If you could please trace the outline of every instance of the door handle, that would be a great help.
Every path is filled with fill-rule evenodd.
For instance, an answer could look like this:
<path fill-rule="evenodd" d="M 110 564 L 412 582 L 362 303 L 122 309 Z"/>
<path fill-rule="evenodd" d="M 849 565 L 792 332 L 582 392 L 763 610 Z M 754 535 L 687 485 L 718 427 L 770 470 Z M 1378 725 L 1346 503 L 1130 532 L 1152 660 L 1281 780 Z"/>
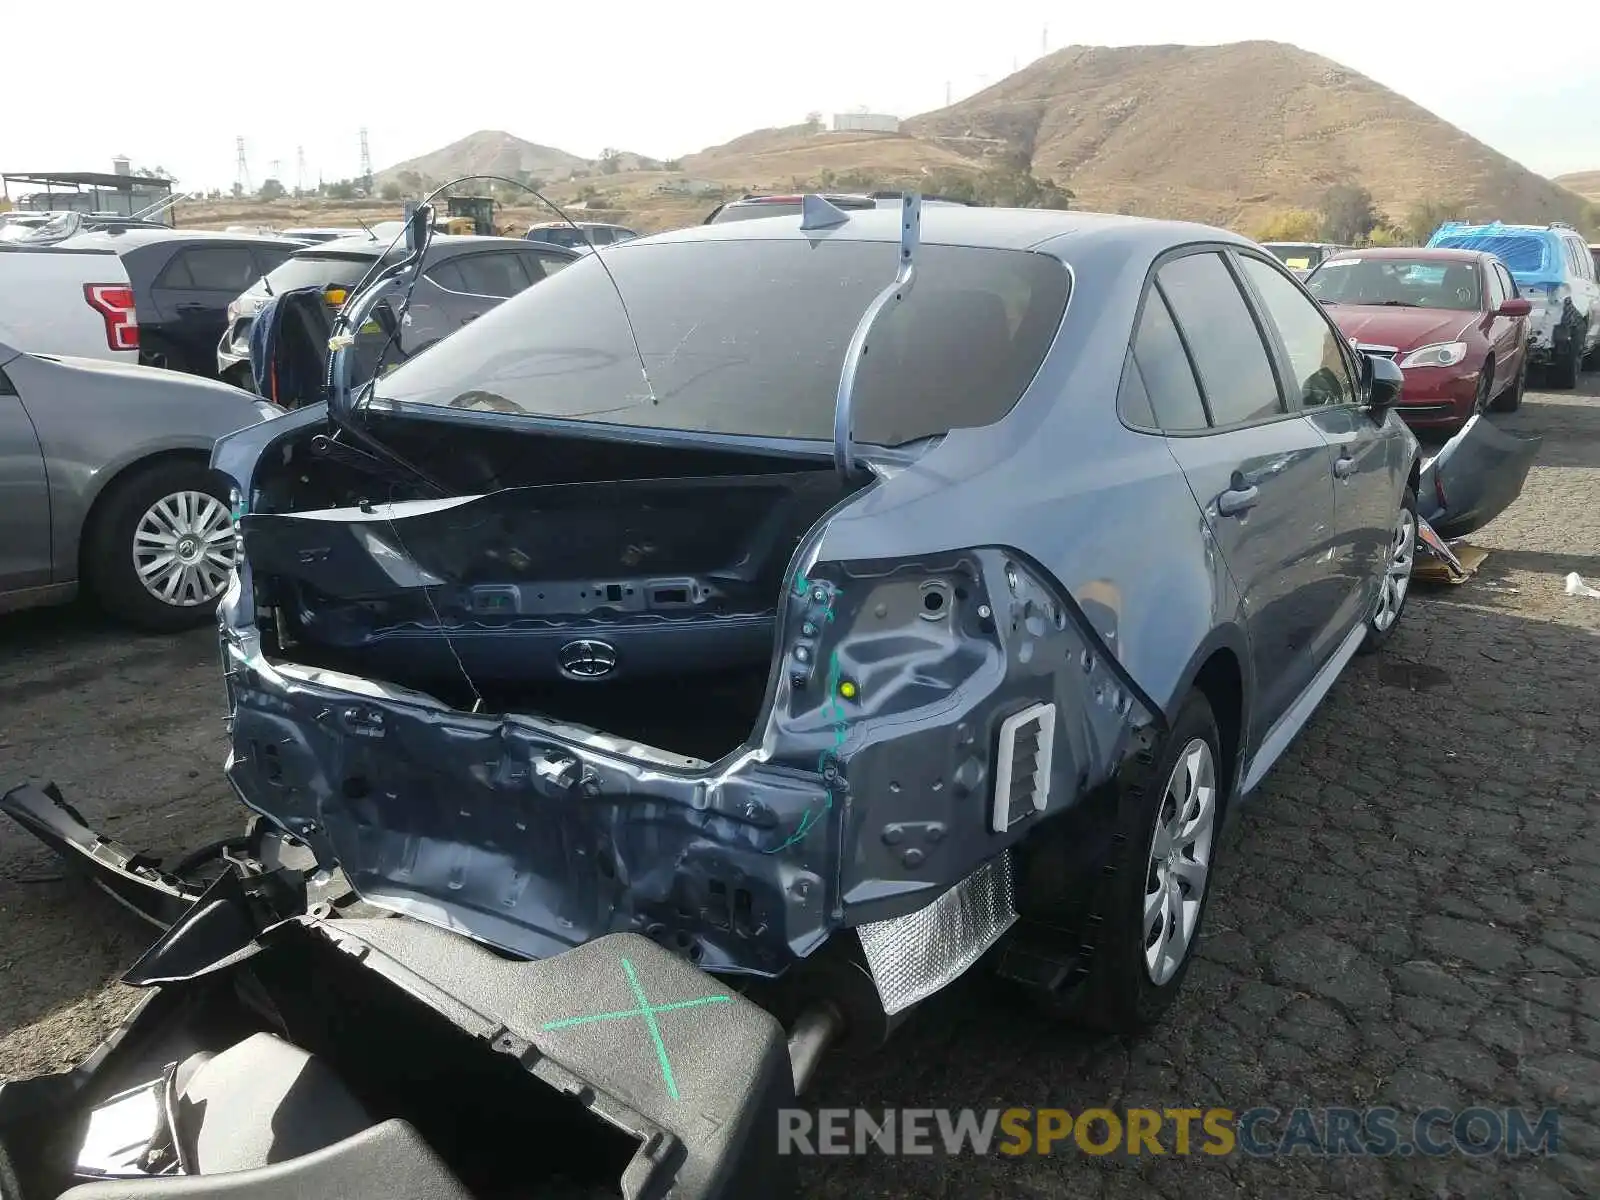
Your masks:
<path fill-rule="evenodd" d="M 1220 495 L 1217 501 L 1217 509 L 1221 516 L 1233 516 L 1241 514 L 1254 507 L 1259 501 L 1259 488 L 1254 485 L 1242 488 L 1231 488 Z"/>
<path fill-rule="evenodd" d="M 1341 479 L 1347 479 L 1354 470 L 1354 457 L 1342 455 L 1334 461 L 1333 469 L 1335 476 Z"/>

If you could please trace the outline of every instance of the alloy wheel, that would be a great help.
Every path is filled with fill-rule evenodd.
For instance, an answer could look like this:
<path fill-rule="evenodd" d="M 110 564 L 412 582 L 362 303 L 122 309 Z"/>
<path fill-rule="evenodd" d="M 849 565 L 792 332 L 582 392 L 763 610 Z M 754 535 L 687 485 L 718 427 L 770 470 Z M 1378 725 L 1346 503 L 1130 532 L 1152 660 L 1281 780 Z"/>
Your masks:
<path fill-rule="evenodd" d="M 1144 955 L 1147 974 L 1157 987 L 1165 984 L 1175 976 L 1193 947 L 1208 880 L 1218 799 L 1215 764 L 1211 748 L 1203 738 L 1193 738 L 1183 748 L 1168 779 L 1151 839 L 1144 905 Z"/>
<path fill-rule="evenodd" d="M 215 601 L 223 592 L 235 563 L 234 535 L 228 508 L 217 498 L 199 491 L 182 491 L 164 497 L 147 509 L 135 527 L 132 554 L 136 575 L 147 592 L 166 605 L 188 608 Z"/>
<path fill-rule="evenodd" d="M 1416 542 L 1416 520 L 1409 508 L 1401 508 L 1394 532 L 1380 589 L 1377 610 L 1373 618 L 1373 627 L 1380 633 L 1387 631 L 1398 617 L 1408 590 L 1413 568 Z"/>

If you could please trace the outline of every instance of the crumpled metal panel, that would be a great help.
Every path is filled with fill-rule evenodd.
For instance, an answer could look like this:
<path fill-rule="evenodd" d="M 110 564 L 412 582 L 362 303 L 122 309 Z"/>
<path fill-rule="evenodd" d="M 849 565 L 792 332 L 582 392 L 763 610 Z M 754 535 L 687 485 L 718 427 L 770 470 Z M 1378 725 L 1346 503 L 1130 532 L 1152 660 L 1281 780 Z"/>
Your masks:
<path fill-rule="evenodd" d="M 1010 851 L 990 860 L 926 907 L 904 916 L 858 926 L 857 932 L 886 1013 L 896 1014 L 941 990 L 968 970 L 1017 920 Z"/>

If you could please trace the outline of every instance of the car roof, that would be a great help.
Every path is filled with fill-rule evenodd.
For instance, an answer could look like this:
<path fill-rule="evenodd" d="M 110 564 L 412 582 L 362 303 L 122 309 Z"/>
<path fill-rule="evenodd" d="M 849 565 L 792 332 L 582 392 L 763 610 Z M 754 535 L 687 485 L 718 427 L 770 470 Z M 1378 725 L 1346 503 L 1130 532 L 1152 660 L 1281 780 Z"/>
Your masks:
<path fill-rule="evenodd" d="M 1016 250 L 1039 250 L 1060 256 L 1068 249 L 1108 240 L 1138 243 L 1142 250 L 1195 242 L 1219 242 L 1249 248 L 1256 244 L 1231 231 L 1195 223 L 1067 210 L 950 206 L 924 208 L 921 220 L 921 242 L 928 244 Z M 607 249 L 607 253 L 620 254 L 651 245 L 696 241 L 816 239 L 899 242 L 901 221 L 899 207 L 850 210 L 847 221 L 833 227 L 803 231 L 795 213 L 735 222 L 704 224 L 647 236 Z"/>
<path fill-rule="evenodd" d="M 553 220 L 534 223 L 528 227 L 531 229 L 562 228 L 571 228 L 574 224 L 579 228 L 603 228 L 624 229 L 629 228 L 612 222 L 576 221 L 572 222 Z"/>
<path fill-rule="evenodd" d="M 282 237 L 218 231 L 137 227 L 112 230 L 97 230 L 75 234 L 56 244 L 68 248 L 92 248 L 109 249 L 120 252 L 159 243 L 185 241 L 196 243 L 214 242 L 218 243 L 280 246 L 293 240 Z"/>
<path fill-rule="evenodd" d="M 380 238 L 374 239 L 362 234 L 349 237 L 343 237 L 305 247 L 293 256 L 297 258 L 322 257 L 335 254 L 368 256 L 375 258 L 391 250 L 398 252 L 403 249 L 403 239 L 392 244 L 389 239 Z M 477 235 L 451 235 L 434 233 L 429 243 L 430 253 L 448 249 L 452 252 L 462 249 L 504 247 L 526 248 L 524 239 Z"/>
<path fill-rule="evenodd" d="M 1465 262 L 1477 262 L 1496 259 L 1495 255 L 1487 251 L 1463 248 L 1421 247 L 1371 247 L 1371 248 L 1343 250 L 1323 261 L 1351 258 L 1400 259 L 1420 261 Z"/>

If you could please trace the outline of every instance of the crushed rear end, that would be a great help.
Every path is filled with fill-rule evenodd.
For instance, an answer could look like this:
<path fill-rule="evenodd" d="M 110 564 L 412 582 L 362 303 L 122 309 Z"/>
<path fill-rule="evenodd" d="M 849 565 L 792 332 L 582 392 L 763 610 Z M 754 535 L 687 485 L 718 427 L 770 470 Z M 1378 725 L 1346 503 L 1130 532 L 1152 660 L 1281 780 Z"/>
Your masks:
<path fill-rule="evenodd" d="M 641 242 L 599 255 L 617 272 L 633 316 L 603 312 L 601 262 L 587 258 L 387 377 L 359 419 L 392 454 L 443 484 L 431 493 L 331 442 L 315 409 L 224 439 L 214 464 L 236 482 L 241 568 L 220 609 L 232 742 L 227 773 L 244 802 L 339 867 L 365 901 L 461 932 L 523 958 L 546 958 L 613 932 L 639 932 L 714 973 L 780 977 L 849 926 L 880 1015 L 901 1012 L 963 971 L 1017 920 L 1009 851 L 1047 815 L 1084 805 L 1148 739 L 1154 720 L 1078 608 L 1024 557 L 994 543 L 907 557 L 892 517 L 862 517 L 864 500 L 891 514 L 896 490 L 931 486 L 910 467 L 951 432 L 884 429 L 842 471 L 830 444 L 831 389 L 812 420 L 785 384 L 812 349 L 834 379 L 860 303 L 830 333 L 806 336 L 753 312 L 748 328 L 702 329 L 693 288 L 726 289 L 727 276 L 694 267 L 653 295 L 628 269 L 677 246 Z M 1018 253 L 1006 266 L 1042 309 L 1020 313 L 1030 352 L 1008 378 L 988 379 L 1013 405 L 1035 375 L 1065 311 L 1068 278 L 1058 261 Z M 978 343 L 933 350 L 891 326 L 874 350 L 939 419 L 940 389 L 970 393 Z M 796 268 L 846 296 L 877 292 L 890 246 L 866 253 Z M 983 327 L 972 288 L 927 299 L 971 331 Z M 710 380 L 736 391 L 750 409 L 689 411 Z M 498 349 L 511 330 L 546 347 L 530 358 Z M 638 359 L 593 348 L 605 322 Z M 953 251 L 932 257 L 959 282 L 969 263 Z M 453 352 L 482 365 L 469 385 L 450 359 Z M 606 390 L 628 399 L 613 410 L 595 401 Z M 863 422 L 877 385 L 863 374 Z M 718 428 L 729 410 L 748 428 Z"/>

